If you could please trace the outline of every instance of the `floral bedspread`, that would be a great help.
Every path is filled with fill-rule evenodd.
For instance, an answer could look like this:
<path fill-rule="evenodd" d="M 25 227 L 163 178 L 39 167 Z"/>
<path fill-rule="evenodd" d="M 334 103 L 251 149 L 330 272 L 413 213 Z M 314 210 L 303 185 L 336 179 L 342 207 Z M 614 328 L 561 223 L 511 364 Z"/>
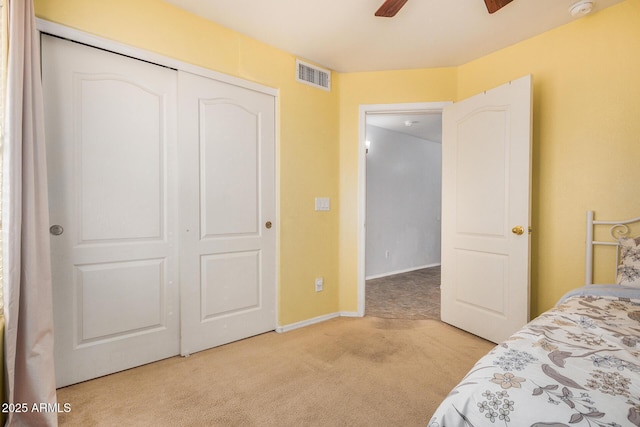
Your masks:
<path fill-rule="evenodd" d="M 624 298 L 612 296 L 573 296 L 541 315 L 481 359 L 451 392 L 436 411 L 429 423 L 429 427 L 482 426 L 545 427 L 580 426 L 640 426 L 640 294 L 637 298 Z"/>

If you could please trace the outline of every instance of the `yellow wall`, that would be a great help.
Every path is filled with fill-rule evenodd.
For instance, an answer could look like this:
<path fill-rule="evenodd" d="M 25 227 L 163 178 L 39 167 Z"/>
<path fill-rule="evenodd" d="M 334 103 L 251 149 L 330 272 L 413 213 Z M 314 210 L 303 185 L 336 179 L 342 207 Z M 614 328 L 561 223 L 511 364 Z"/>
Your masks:
<path fill-rule="evenodd" d="M 534 74 L 534 86 L 532 245 L 532 314 L 536 315 L 553 305 L 563 293 L 582 284 L 584 279 L 584 214 L 587 209 L 595 210 L 597 217 L 606 219 L 636 216 L 640 210 L 640 197 L 636 197 L 640 171 L 635 165 L 640 157 L 640 47 L 640 0 L 628 0 L 623 3 L 459 67 L 450 76 L 456 80 L 456 89 L 448 88 L 446 76 L 432 80 L 441 91 L 434 91 L 423 79 L 419 84 L 401 72 L 370 73 L 341 75 L 340 116 L 341 201 L 343 208 L 340 221 L 341 265 L 341 306 L 343 310 L 354 310 L 357 304 L 357 205 L 357 104 L 417 101 L 459 100 L 527 74 Z M 603 274 L 596 279 L 612 280 Z"/>
<path fill-rule="evenodd" d="M 358 138 L 357 109 L 359 104 L 460 100 L 527 74 L 534 75 L 532 226 L 532 293 L 531 313 L 536 315 L 552 306 L 566 291 L 584 284 L 584 254 L 585 214 L 587 209 L 596 210 L 596 219 L 621 219 L 637 216 L 640 211 L 640 198 L 637 191 L 640 174 L 640 77 L 640 0 L 627 1 L 464 65 L 451 69 L 404 72 L 361 73 L 341 75 L 340 112 L 340 189 L 342 209 L 340 215 L 340 256 L 341 309 L 347 311 L 357 309 L 357 152 Z M 596 279 L 612 281 L 611 275 L 597 274 Z"/>
<path fill-rule="evenodd" d="M 532 74 L 534 83 L 533 163 L 532 250 L 532 314 L 536 315 L 552 306 L 563 293 L 584 283 L 585 210 L 595 210 L 597 219 L 622 219 L 637 216 L 640 212 L 640 199 L 638 195 L 640 147 L 640 0 L 628 0 L 605 10 L 459 67 L 458 95 L 461 99 L 526 74 Z M 611 276 L 597 275 L 600 280 L 612 280 Z"/>
<path fill-rule="evenodd" d="M 438 68 L 434 69 L 354 73 L 340 74 L 340 122 L 340 249 L 340 311 L 353 312 L 357 311 L 358 247 L 358 178 L 359 106 L 369 104 L 388 104 L 453 101 L 456 97 L 456 68 Z"/>
<path fill-rule="evenodd" d="M 529 73 L 534 75 L 532 315 L 550 307 L 567 290 L 583 283 L 584 211 L 594 209 L 601 218 L 635 216 L 640 210 L 640 197 L 636 196 L 640 170 L 636 164 L 640 154 L 640 0 L 630 0 L 459 67 L 421 70 L 334 74 L 334 90 L 329 93 L 298 84 L 292 79 L 295 57 L 168 5 L 160 0 L 35 0 L 37 16 L 111 39 L 280 89 L 279 189 L 280 193 L 279 232 L 279 323 L 285 325 L 336 311 L 357 311 L 357 251 L 358 107 L 362 104 L 451 101 L 461 99 Z M 327 213 L 313 212 L 313 197 L 331 196 L 333 209 Z M 312 287 L 315 276 L 325 276 L 325 291 L 316 295 Z"/>
<path fill-rule="evenodd" d="M 295 57 L 174 7 L 160 0 L 35 0 L 36 15 L 44 19 L 174 58 L 279 89 L 279 145 L 278 149 L 279 209 L 279 324 L 284 325 L 338 311 L 338 259 L 337 250 L 338 228 L 338 89 L 329 93 L 295 82 Z M 314 212 L 314 200 L 316 196 L 330 197 L 333 203 L 331 212 Z M 325 290 L 315 293 L 314 280 L 317 275 L 325 278 Z"/>

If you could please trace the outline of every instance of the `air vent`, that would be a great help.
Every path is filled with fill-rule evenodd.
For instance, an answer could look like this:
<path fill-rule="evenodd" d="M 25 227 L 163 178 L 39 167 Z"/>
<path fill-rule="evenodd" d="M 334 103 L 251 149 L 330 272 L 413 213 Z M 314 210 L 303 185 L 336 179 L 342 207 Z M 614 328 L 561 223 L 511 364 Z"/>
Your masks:
<path fill-rule="evenodd" d="M 306 84 L 329 91 L 330 91 L 331 81 L 331 71 L 317 67 L 299 60 L 296 60 L 297 72 L 297 81 Z"/>

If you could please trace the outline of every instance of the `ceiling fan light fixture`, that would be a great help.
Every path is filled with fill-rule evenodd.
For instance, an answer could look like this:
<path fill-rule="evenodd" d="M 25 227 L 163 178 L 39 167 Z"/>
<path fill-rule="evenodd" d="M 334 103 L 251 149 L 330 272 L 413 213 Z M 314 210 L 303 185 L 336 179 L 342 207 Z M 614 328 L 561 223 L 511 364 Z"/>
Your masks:
<path fill-rule="evenodd" d="M 579 17 L 584 16 L 588 14 L 593 10 L 594 4 L 594 0 L 580 0 L 570 6 L 569 11 L 571 15 L 575 17 Z"/>

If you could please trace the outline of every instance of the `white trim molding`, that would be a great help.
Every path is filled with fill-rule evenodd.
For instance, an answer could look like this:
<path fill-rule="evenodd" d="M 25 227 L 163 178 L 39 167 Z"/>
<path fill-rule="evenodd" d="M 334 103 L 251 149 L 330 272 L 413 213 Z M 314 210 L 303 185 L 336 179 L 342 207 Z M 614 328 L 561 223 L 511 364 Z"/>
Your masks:
<path fill-rule="evenodd" d="M 344 312 L 340 312 L 340 316 L 343 317 L 360 318 L 364 317 L 364 316 L 357 312 L 350 312 L 342 311 Z"/>
<path fill-rule="evenodd" d="M 291 324 L 276 327 L 276 332 L 283 333 L 309 326 L 315 324 L 321 323 L 338 317 L 349 317 L 353 318 L 364 317 L 356 312 L 336 312 L 316 317 L 302 321 Z"/>
<path fill-rule="evenodd" d="M 171 58 L 142 49 L 104 38 L 59 24 L 36 18 L 36 25 L 39 32 L 59 37 L 90 46 L 110 51 L 119 54 L 152 63 L 169 68 L 194 74 L 209 78 L 229 84 L 253 90 L 277 97 L 279 96 L 279 90 L 233 76 Z"/>
<path fill-rule="evenodd" d="M 414 271 L 429 268 L 436 267 L 441 265 L 440 263 L 432 264 L 414 267 L 409 268 L 375 275 L 365 277 L 366 280 L 381 278 Z"/>
<path fill-rule="evenodd" d="M 335 312 L 337 313 L 333 313 L 316 317 L 295 323 L 277 327 L 275 332 L 282 333 L 287 332 L 308 326 L 326 321 L 335 318 L 340 317 L 340 312 Z"/>

